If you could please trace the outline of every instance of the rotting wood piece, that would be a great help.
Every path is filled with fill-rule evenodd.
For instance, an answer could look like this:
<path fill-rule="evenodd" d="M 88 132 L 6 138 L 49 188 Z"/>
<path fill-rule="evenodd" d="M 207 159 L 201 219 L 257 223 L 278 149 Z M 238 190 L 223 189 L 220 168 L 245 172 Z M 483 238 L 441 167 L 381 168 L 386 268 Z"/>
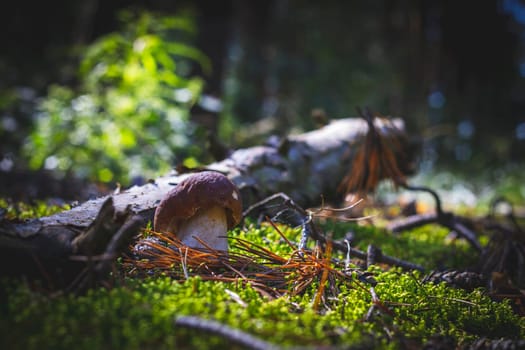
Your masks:
<path fill-rule="evenodd" d="M 103 254 L 105 250 L 101 247 L 110 243 L 112 239 L 102 235 L 93 242 L 89 232 L 96 225 L 100 225 L 101 231 L 108 235 L 115 234 L 132 216 L 134 222 L 143 225 L 152 219 L 156 207 L 165 194 L 188 175 L 174 172 L 142 186 L 136 186 L 111 197 L 111 215 L 105 211 L 109 196 L 88 201 L 70 210 L 50 216 L 19 223 L 10 222 L 5 220 L 0 222 L 0 275 L 23 275 L 44 277 L 50 286 L 68 284 L 85 266 L 85 262 L 71 261 L 70 256 L 81 254 Z M 244 205 L 248 206 L 276 192 L 285 192 L 302 207 L 309 207 L 319 203 L 322 195 L 328 201 L 341 199 L 342 194 L 337 192 L 337 187 L 344 176 L 368 127 L 364 120 L 356 118 L 335 120 L 321 129 L 283 139 L 277 144 L 258 146 L 237 150 L 224 160 L 209 165 L 204 169 L 222 172 L 239 187 Z M 403 120 L 395 119 L 396 129 L 383 130 L 379 127 L 380 132 L 404 132 Z"/>
<path fill-rule="evenodd" d="M 80 291 L 96 283 L 105 281 L 116 257 L 128 246 L 130 239 L 138 233 L 144 222 L 140 216 L 133 215 L 129 212 L 116 212 L 113 203 L 112 197 L 108 197 L 104 202 L 97 216 L 87 228 L 83 230 L 73 227 L 69 227 L 43 226 L 41 233 L 25 238 L 16 238 L 11 235 L 0 235 L 0 268 L 1 276 L 25 276 L 30 280 L 37 279 L 41 281 L 41 287 L 51 290 L 69 288 Z M 4 227 L 10 227 L 4 223 Z"/>

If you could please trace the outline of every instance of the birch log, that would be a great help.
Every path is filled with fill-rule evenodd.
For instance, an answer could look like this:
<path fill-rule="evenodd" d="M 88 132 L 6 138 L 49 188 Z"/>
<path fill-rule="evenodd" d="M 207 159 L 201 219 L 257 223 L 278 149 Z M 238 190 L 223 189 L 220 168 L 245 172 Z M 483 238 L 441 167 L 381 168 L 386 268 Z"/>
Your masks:
<path fill-rule="evenodd" d="M 78 270 L 89 262 L 99 266 L 102 274 L 108 264 L 99 262 L 117 255 L 135 233 L 152 218 L 156 207 L 166 192 L 189 175 L 172 172 L 145 185 L 133 187 L 119 194 L 88 201 L 68 211 L 50 216 L 17 223 L 4 220 L 0 222 L 0 274 L 25 274 L 33 276 L 43 276 L 55 284 L 60 277 L 67 283 L 78 274 Z M 227 176 L 239 187 L 245 207 L 277 192 L 284 192 L 302 206 L 307 207 L 319 204 L 322 195 L 326 200 L 335 200 L 342 196 L 337 190 L 338 185 L 349 170 L 354 156 L 367 129 L 366 121 L 357 118 L 335 120 L 323 128 L 286 138 L 271 144 L 236 150 L 227 159 L 205 166 L 207 170 L 219 171 Z M 404 133 L 403 120 L 395 119 L 397 130 L 384 131 Z"/>

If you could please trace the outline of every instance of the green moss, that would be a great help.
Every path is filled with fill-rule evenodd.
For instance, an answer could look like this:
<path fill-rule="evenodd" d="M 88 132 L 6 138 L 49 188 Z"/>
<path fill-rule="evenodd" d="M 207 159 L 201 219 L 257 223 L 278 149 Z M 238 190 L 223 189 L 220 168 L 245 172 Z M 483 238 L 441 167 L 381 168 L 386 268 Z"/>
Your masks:
<path fill-rule="evenodd" d="M 419 264 L 428 269 L 439 269 L 470 266 L 475 263 L 478 258 L 477 252 L 464 240 L 448 238 L 449 230 L 437 225 L 428 225 L 394 235 L 383 228 L 370 225 L 362 225 L 355 223 L 326 223 L 321 226 L 325 232 L 332 232 L 333 239 L 343 238 L 348 232 L 352 232 L 354 238 L 351 243 L 355 247 L 366 251 L 368 245 L 372 244 L 378 247 L 386 254 Z"/>
<path fill-rule="evenodd" d="M 515 315 L 507 303 L 495 303 L 479 289 L 469 293 L 463 290 L 448 287 L 444 284 L 421 284 L 419 274 L 403 273 L 392 271 L 388 273 L 379 273 L 377 279 L 379 283 L 376 289 L 382 300 L 386 302 L 396 315 L 393 322 L 405 336 L 422 337 L 428 337 L 435 334 L 450 335 L 463 342 L 472 340 L 476 337 L 498 338 L 503 337 L 517 339 L 525 334 L 524 320 Z"/>
<path fill-rule="evenodd" d="M 248 220 L 247 229 L 236 229 L 229 234 L 230 238 L 236 238 L 241 239 L 262 247 L 278 255 L 288 255 L 296 249 L 285 242 L 285 238 L 295 245 L 298 242 L 302 231 L 298 228 L 293 228 L 283 225 L 276 225 L 282 234 L 281 236 L 270 224 L 264 223 L 258 227 Z M 232 244 L 232 252 L 242 252 L 238 249 L 236 249 L 235 244 Z"/>
<path fill-rule="evenodd" d="M 8 300 L 0 318 L 0 347 L 14 349 L 192 349 L 232 349 L 231 341 L 199 331 L 175 326 L 174 321 L 178 316 L 191 315 L 214 320 L 280 345 L 337 346 L 362 345 L 367 348 L 401 348 L 403 339 L 408 339 L 420 345 L 436 334 L 452 336 L 459 344 L 469 343 L 478 337 L 518 339 L 525 336 L 525 320 L 514 314 L 508 303 L 495 303 L 479 290 L 468 292 L 448 287 L 444 284 L 422 284 L 420 274 L 395 270 L 385 271 L 373 266 L 369 271 L 379 283 L 374 288 L 379 300 L 373 300 L 369 285 L 353 279 L 351 283 L 336 282 L 325 289 L 325 297 L 316 311 L 313 302 L 320 282 L 314 281 L 303 294 L 270 299 L 260 295 L 257 289 L 239 282 L 229 283 L 202 280 L 198 275 L 180 283 L 162 275 L 145 279 L 126 278 L 112 289 L 95 289 L 82 296 L 67 295 L 52 297 L 31 291 L 25 286 L 19 284 L 8 289 Z M 390 235 L 383 230 L 355 225 L 336 224 L 331 227 L 335 239 L 350 229 L 354 231 L 358 246 L 362 248 L 370 242 L 380 247 L 387 253 L 430 266 L 441 260 L 434 255 L 449 256 L 452 248 L 467 255 L 469 249 L 460 243 L 450 243 L 445 240 L 446 231 L 430 227 L 429 231 L 422 229 L 397 236 Z M 282 256 L 288 256 L 293 250 L 273 227 L 264 225 L 259 228 L 232 231 L 229 236 L 248 240 Z M 297 243 L 301 230 L 280 226 L 285 238 Z M 232 297 L 232 293 L 237 294 L 242 302 Z M 232 247 L 233 251 L 241 252 L 238 247 Z M 373 304 L 376 311 L 369 312 Z"/>
<path fill-rule="evenodd" d="M 31 204 L 20 202 L 14 203 L 9 201 L 5 199 L 0 198 L 0 206 L 5 212 L 5 218 L 10 220 L 17 219 L 27 219 L 46 216 L 52 215 L 56 213 L 70 209 L 70 205 L 66 204 L 60 205 L 53 205 L 40 200 L 35 201 Z"/>

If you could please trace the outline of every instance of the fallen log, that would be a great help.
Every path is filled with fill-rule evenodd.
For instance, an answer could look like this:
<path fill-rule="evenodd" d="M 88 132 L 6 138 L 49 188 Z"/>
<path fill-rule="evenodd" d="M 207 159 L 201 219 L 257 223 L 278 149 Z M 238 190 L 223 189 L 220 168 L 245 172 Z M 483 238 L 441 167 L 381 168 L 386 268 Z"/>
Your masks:
<path fill-rule="evenodd" d="M 4 220 L 0 222 L 0 275 L 23 275 L 43 278 L 51 288 L 68 286 L 87 266 L 103 275 L 108 269 L 109 264 L 120 252 L 134 235 L 153 218 L 154 211 L 164 194 L 189 175 L 174 172 L 143 185 L 135 186 L 121 193 L 88 201 L 70 210 L 54 215 L 24 222 L 12 222 Z M 306 207 L 318 204 L 322 197 L 327 201 L 339 200 L 343 196 L 336 189 L 349 169 L 352 160 L 368 128 L 365 120 L 349 118 L 333 121 L 325 127 L 299 135 L 286 137 L 278 142 L 234 151 L 227 159 L 208 165 L 204 169 L 222 172 L 239 187 L 245 207 L 277 192 L 285 193 L 301 206 Z M 385 133 L 397 132 L 404 134 L 403 120 L 393 120 L 396 129 L 388 128 L 383 129 Z M 382 130 L 381 120 L 377 118 L 378 128 Z"/>

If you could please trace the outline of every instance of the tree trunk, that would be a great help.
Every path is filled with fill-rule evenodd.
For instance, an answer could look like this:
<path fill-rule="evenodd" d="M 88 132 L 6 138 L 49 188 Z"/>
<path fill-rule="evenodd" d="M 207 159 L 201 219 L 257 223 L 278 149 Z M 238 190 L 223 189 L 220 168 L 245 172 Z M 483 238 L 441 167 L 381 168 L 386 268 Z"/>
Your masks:
<path fill-rule="evenodd" d="M 88 201 L 68 211 L 54 215 L 24 222 L 10 222 L 5 220 L 0 222 L 0 275 L 23 275 L 42 278 L 52 288 L 68 286 L 82 271 L 96 279 L 107 274 L 114 258 L 128 246 L 133 236 L 153 218 L 154 210 L 166 192 L 189 175 L 174 172 L 142 186 L 136 186 L 118 194 Z M 240 189 L 245 208 L 254 203 L 274 193 L 284 192 L 304 208 L 319 203 L 322 195 L 326 201 L 338 200 L 343 195 L 337 191 L 338 185 L 349 170 L 353 158 L 367 129 L 366 121 L 359 119 L 342 119 L 334 121 L 320 129 L 295 136 L 290 136 L 273 144 L 237 150 L 224 160 L 205 166 L 206 170 L 217 170 L 229 177 Z M 396 119 L 397 132 L 403 133 L 403 122 Z"/>

